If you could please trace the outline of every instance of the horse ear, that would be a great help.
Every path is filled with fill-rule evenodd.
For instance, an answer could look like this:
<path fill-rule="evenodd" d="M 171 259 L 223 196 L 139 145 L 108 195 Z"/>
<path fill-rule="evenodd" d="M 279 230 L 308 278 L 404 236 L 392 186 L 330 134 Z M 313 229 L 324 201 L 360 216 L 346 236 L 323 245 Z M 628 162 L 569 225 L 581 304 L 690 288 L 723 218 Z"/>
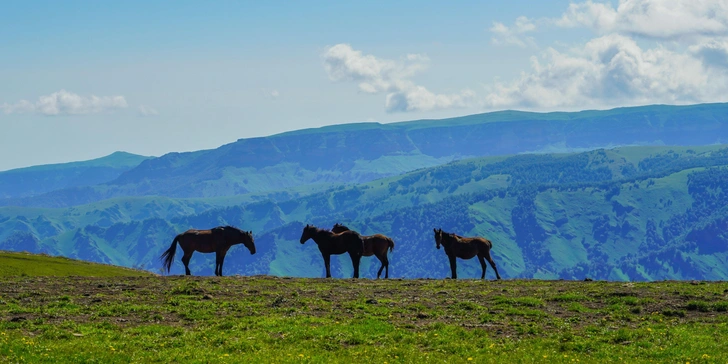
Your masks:
<path fill-rule="evenodd" d="M 433 230 L 436 234 L 437 233 L 437 229 L 435 228 L 433 228 Z"/>

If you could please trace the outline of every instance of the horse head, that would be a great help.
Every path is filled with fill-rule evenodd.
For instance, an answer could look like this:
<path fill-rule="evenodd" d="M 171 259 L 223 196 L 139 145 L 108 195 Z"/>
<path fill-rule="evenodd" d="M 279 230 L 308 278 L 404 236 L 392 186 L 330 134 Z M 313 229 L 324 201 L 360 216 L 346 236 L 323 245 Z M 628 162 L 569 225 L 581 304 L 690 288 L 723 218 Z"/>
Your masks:
<path fill-rule="evenodd" d="M 443 233 L 442 229 L 433 229 L 434 233 L 434 237 L 436 242 L 436 248 L 439 249 L 440 249 L 440 245 L 442 244 L 442 237 Z"/>
<path fill-rule="evenodd" d="M 351 230 L 348 227 L 338 223 L 336 223 L 333 227 L 331 231 L 336 234 L 342 233 L 342 232 Z"/>
<path fill-rule="evenodd" d="M 459 237 L 454 233 L 449 233 L 442 231 L 441 232 L 441 245 L 447 248 L 448 247 L 452 244 L 455 243 L 460 243 L 461 241 Z"/>
<path fill-rule="evenodd" d="M 244 231 L 243 234 L 243 243 L 249 250 L 251 254 L 252 255 L 256 253 L 256 249 L 253 236 L 252 231 Z"/>
<path fill-rule="evenodd" d="M 317 230 L 315 226 L 307 224 L 304 228 L 302 232 L 302 235 L 300 239 L 300 243 L 303 244 L 308 240 L 314 237 Z"/>

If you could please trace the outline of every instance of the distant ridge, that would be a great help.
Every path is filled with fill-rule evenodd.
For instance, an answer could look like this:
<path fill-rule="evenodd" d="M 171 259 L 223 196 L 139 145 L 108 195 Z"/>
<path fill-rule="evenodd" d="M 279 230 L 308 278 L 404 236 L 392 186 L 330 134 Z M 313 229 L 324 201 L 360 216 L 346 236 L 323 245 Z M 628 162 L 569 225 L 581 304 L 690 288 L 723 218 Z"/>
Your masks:
<path fill-rule="evenodd" d="M 324 186 L 342 183 L 361 183 L 465 158 L 541 152 L 581 151 L 620 146 L 645 145 L 699 146 L 728 143 L 728 103 L 681 106 L 657 105 L 574 112 L 535 113 L 510 110 L 436 120 L 419 120 L 389 124 L 369 123 L 346 124 L 294 131 L 265 137 L 242 139 L 215 149 L 182 153 L 170 153 L 157 158 L 150 158 L 119 174 L 117 178 L 93 184 L 73 185 L 44 193 L 0 199 L 0 206 L 66 207 L 117 197 L 158 195 L 177 198 L 206 198 L 270 192 L 309 186 Z"/>
<path fill-rule="evenodd" d="M 72 167 L 133 167 L 137 165 L 142 161 L 154 157 L 138 155 L 122 151 L 118 151 L 105 156 L 89 160 L 39 165 L 25 167 L 7 170 L 5 171 L 0 171 L 0 175 L 7 173 L 16 173 L 32 171 L 63 170 Z"/>
<path fill-rule="evenodd" d="M 33 196 L 61 189 L 96 185 L 110 181 L 116 178 L 124 172 L 138 165 L 143 161 L 151 157 L 137 155 L 125 152 L 116 152 L 104 157 L 85 161 L 32 166 L 0 172 L 0 198 L 19 198 Z"/>

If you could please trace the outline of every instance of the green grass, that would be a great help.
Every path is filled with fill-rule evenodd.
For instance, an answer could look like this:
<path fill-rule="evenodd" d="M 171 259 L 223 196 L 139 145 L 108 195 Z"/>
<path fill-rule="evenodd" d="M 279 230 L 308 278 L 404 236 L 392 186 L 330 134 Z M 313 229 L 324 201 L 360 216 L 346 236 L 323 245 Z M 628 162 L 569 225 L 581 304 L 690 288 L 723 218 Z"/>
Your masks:
<path fill-rule="evenodd" d="M 267 277 L 132 277 L 126 278 L 58 277 L 50 278 L 0 277 L 0 358 L 10 362 L 267 362 L 349 362 L 408 363 L 431 362 L 664 362 L 726 362 L 728 350 L 728 317 L 698 310 L 684 310 L 680 316 L 671 314 L 672 307 L 686 307 L 694 301 L 704 302 L 711 307 L 721 307 L 728 283 L 709 283 L 698 285 L 680 282 L 643 283 L 626 288 L 620 283 L 555 281 L 379 280 L 294 279 Z M 615 304 L 630 308 L 630 300 L 614 302 L 613 298 L 633 297 L 643 309 L 638 312 L 612 309 Z"/>
<path fill-rule="evenodd" d="M 151 273 L 144 271 L 115 266 L 93 263 L 61 257 L 55 257 L 17 252 L 10 252 L 0 251 L 0 277 L 27 276 L 85 276 L 108 277 L 145 276 L 151 276 Z"/>

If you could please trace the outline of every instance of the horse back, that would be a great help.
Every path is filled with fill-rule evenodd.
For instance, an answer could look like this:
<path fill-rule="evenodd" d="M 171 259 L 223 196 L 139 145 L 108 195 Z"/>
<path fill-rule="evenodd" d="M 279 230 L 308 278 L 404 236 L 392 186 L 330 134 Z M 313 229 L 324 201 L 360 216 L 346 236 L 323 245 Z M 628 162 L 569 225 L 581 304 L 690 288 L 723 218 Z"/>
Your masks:
<path fill-rule="evenodd" d="M 484 248 L 491 249 L 492 247 L 492 242 L 489 240 L 485 238 L 481 237 L 464 237 L 457 235 L 459 243 L 463 244 L 467 244 L 480 248 Z"/>
<path fill-rule="evenodd" d="M 178 240 L 183 249 L 190 248 L 205 253 L 214 252 L 218 243 L 215 236 L 213 235 L 212 230 L 206 230 L 190 229 L 177 236 L 180 238 Z"/>
<path fill-rule="evenodd" d="M 210 235 L 212 234 L 212 230 L 208 230 L 190 229 L 179 235 L 186 236 L 193 236 L 206 235 Z"/>

